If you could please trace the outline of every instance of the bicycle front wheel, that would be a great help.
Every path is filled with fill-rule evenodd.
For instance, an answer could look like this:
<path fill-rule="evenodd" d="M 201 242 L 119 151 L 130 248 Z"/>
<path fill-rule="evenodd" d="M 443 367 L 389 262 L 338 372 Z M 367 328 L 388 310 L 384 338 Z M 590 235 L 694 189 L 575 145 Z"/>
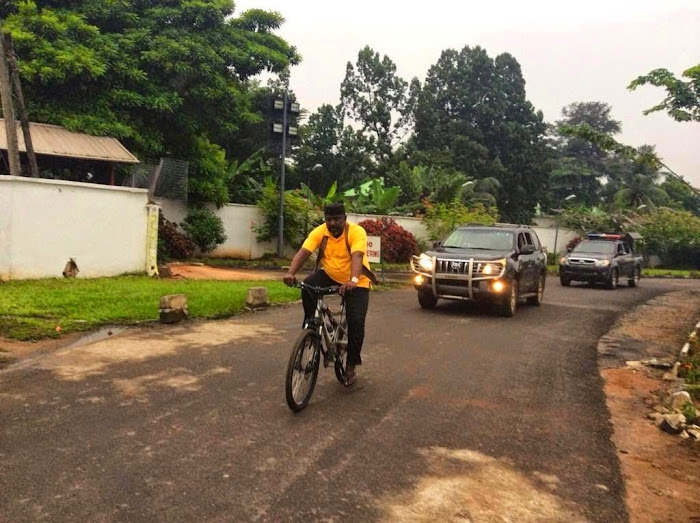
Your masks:
<path fill-rule="evenodd" d="M 286 377 L 286 399 L 289 407 L 292 411 L 297 412 L 305 408 L 311 398 L 317 379 L 319 369 L 320 355 L 316 333 L 313 329 L 305 329 L 296 341 L 289 360 Z"/>

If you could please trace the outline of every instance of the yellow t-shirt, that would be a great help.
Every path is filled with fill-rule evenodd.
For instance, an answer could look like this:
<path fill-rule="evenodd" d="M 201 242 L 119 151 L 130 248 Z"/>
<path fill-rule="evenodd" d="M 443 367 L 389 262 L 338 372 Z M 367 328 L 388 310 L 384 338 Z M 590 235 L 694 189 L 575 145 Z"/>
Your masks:
<path fill-rule="evenodd" d="M 370 268 L 367 256 L 367 234 L 362 226 L 347 222 L 347 228 L 341 236 L 337 239 L 329 232 L 325 223 L 315 228 L 309 235 L 301 247 L 313 253 L 319 247 L 324 236 L 328 237 L 321 262 L 327 275 L 332 279 L 341 284 L 351 280 L 351 256 L 346 247 L 349 243 L 351 252 L 363 252 L 363 258 L 362 263 L 366 268 Z M 370 279 L 361 274 L 357 287 L 370 288 Z M 346 244 L 345 234 L 349 236 Z"/>

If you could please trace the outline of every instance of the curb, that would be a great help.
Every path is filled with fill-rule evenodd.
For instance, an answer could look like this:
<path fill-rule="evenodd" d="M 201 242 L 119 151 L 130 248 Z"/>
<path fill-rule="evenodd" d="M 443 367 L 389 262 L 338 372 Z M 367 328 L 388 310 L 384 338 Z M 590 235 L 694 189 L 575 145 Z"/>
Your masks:
<path fill-rule="evenodd" d="M 693 331 L 689 334 L 687 342 L 682 347 L 679 355 L 679 359 L 686 358 L 689 354 L 690 342 L 695 339 L 700 331 L 700 322 L 698 322 L 695 327 Z"/>

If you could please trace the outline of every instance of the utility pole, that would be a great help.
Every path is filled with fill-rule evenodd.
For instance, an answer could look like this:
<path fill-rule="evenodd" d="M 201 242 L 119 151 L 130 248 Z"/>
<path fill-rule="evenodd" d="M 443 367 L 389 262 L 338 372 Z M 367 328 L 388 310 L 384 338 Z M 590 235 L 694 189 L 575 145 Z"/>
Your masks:
<path fill-rule="evenodd" d="M 11 35 L 5 33 L 5 50 L 7 58 L 7 62 L 17 104 L 17 112 L 22 128 L 26 152 L 28 158 L 31 177 L 36 178 L 40 177 L 35 151 L 34 151 L 29 122 L 26 111 L 21 84 L 18 66 L 17 65 L 15 52 Z"/>
<path fill-rule="evenodd" d="M 284 203 L 285 181 L 286 157 L 287 123 L 288 89 L 285 89 L 283 97 L 283 113 L 282 132 L 281 155 L 280 193 L 279 206 L 278 242 L 277 247 L 277 254 L 278 258 L 282 258 L 284 254 L 284 239 L 283 235 L 284 231 Z"/>
<path fill-rule="evenodd" d="M 12 99 L 10 80 L 6 59 L 4 38 L 0 38 L 0 96 L 2 100 L 2 107 L 5 126 L 10 174 L 12 176 L 21 176 L 21 171 L 15 117 Z M 0 19 L 0 34 L 2 34 L 2 19 Z"/>
<path fill-rule="evenodd" d="M 270 145 L 273 150 L 277 152 L 277 147 L 280 146 L 280 160 L 281 158 L 279 209 L 277 243 L 277 256 L 282 258 L 284 254 L 284 200 L 287 150 L 288 144 L 298 137 L 298 129 L 296 126 L 296 117 L 299 113 L 300 107 L 297 102 L 290 102 L 289 97 L 288 81 L 284 82 L 284 90 L 282 99 L 272 99 L 271 111 L 270 115 L 271 123 Z M 279 111 L 282 111 L 282 122 L 278 123 L 275 121 L 278 117 Z"/>

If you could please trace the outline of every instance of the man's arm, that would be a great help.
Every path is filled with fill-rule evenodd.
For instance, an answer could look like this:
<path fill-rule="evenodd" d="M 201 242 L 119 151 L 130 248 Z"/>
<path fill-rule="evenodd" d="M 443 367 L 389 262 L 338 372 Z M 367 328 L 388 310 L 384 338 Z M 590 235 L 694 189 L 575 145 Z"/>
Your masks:
<path fill-rule="evenodd" d="M 344 294 L 346 292 L 351 291 L 357 286 L 357 282 L 362 273 L 362 261 L 365 254 L 361 251 L 358 251 L 351 253 L 351 279 L 347 282 L 342 285 L 340 290 L 340 294 Z"/>
<path fill-rule="evenodd" d="M 296 282 L 296 278 L 295 275 L 303 265 L 312 253 L 308 250 L 302 247 L 295 255 L 291 262 L 290 267 L 287 274 L 283 277 L 283 281 L 287 284 L 290 285 Z M 361 272 L 361 266 L 360 269 Z"/>

